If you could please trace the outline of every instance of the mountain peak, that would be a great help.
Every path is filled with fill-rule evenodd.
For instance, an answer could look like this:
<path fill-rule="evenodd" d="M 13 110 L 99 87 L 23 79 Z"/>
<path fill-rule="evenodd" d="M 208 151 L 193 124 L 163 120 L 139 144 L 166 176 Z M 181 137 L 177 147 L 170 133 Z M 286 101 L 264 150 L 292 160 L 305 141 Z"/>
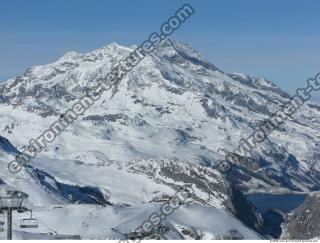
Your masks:
<path fill-rule="evenodd" d="M 74 51 L 71 51 L 66 53 L 59 59 L 58 59 L 57 63 L 60 63 L 73 61 L 78 58 L 80 54 Z"/>
<path fill-rule="evenodd" d="M 233 151 L 262 124 L 287 101 L 286 96 L 269 81 L 243 74 L 222 72 L 203 58 L 193 47 L 171 40 L 166 40 L 119 82 L 113 88 L 102 93 L 100 98 L 62 133 L 36 158 L 31 161 L 32 177 L 37 180 L 37 185 L 47 186 L 63 198 L 86 203 L 91 197 L 98 201 L 102 198 L 99 188 L 103 189 L 108 200 L 112 203 L 124 203 L 132 205 L 141 200 L 141 195 L 145 195 L 145 180 L 141 180 L 141 172 L 157 182 L 144 202 L 152 201 L 155 191 L 162 192 L 168 190 L 159 188 L 160 184 L 167 185 L 168 178 L 176 179 L 176 183 L 188 181 L 193 185 L 207 185 L 198 189 L 199 195 L 209 195 L 200 200 L 212 206 L 216 202 L 215 195 L 221 184 L 219 170 L 208 169 L 199 165 L 216 166 L 229 151 Z M 84 54 L 72 52 L 66 53 L 58 62 L 33 68 L 11 80 L 12 87 L 9 92 L 1 90 L 0 103 L 0 128 L 3 135 L 8 141 L 0 137 L 0 153 L 13 157 L 14 149 L 9 143 L 22 150 L 29 144 L 30 138 L 36 138 L 64 116 L 65 112 L 73 107 L 78 99 L 87 95 L 90 88 L 96 85 L 97 81 L 105 78 L 110 69 L 129 54 L 132 49 L 112 43 L 106 46 Z M 318 165 L 320 136 L 318 133 L 320 125 L 320 111 L 314 106 L 305 106 L 291 119 L 285 122 L 254 150 L 251 157 L 241 157 L 241 166 L 235 166 L 230 177 L 231 182 L 244 191 L 309 191 L 319 189 L 320 169 Z M 141 185 L 138 194 L 127 187 L 139 181 Z M 123 187 L 117 180 L 114 188 L 108 178 L 119 178 L 123 176 Z M 140 179 L 128 180 L 127 169 L 130 176 L 139 175 Z M 9 161 L 0 157 L 0 161 L 3 168 Z M 186 162 L 197 165 L 188 170 Z M 135 160 L 142 161 L 134 166 L 128 165 Z M 70 186 L 79 184 L 93 186 L 87 187 Z M 202 175 L 196 181 L 193 175 Z M 71 185 L 63 185 L 65 181 L 70 181 Z M 169 163 L 160 163 L 162 159 Z M 107 178 L 104 184 L 101 178 Z M 211 189 L 207 189 L 210 181 Z"/>
<path fill-rule="evenodd" d="M 108 44 L 104 47 L 109 48 L 119 48 L 124 47 L 115 42 L 113 42 Z"/>

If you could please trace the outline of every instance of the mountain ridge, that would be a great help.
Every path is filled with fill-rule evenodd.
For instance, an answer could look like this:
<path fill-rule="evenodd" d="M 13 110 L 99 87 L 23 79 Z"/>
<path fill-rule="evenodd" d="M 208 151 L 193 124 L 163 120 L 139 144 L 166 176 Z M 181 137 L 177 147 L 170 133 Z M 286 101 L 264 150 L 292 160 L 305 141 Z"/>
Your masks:
<path fill-rule="evenodd" d="M 320 190 L 320 172 L 318 147 L 320 143 L 320 107 L 307 103 L 289 120 L 272 133 L 263 143 L 252 152 L 251 157 L 243 157 L 240 165 L 235 166 L 229 174 L 223 175 L 216 167 L 229 151 L 233 151 L 244 138 L 288 100 L 290 96 L 270 81 L 243 74 L 223 72 L 205 59 L 191 47 L 172 40 L 167 40 L 130 72 L 116 87 L 103 93 L 100 99 L 61 134 L 18 175 L 10 175 L 9 171 L 1 171 L 0 177 L 6 185 L 35 194 L 30 203 L 38 206 L 46 203 L 50 205 L 80 203 L 108 203 L 118 206 L 148 204 L 156 194 L 162 193 L 172 195 L 178 186 L 189 182 L 196 192 L 193 201 L 203 209 L 213 207 L 222 209 L 248 223 L 248 218 L 244 218 L 235 207 L 236 201 L 232 202 L 232 193 L 268 192 L 315 191 Z M 52 64 L 32 67 L 23 74 L 7 81 L 8 90 L 0 85 L 0 134 L 21 151 L 29 145 L 29 140 L 38 136 L 43 132 L 80 98 L 84 96 L 98 81 L 103 79 L 113 66 L 133 50 L 114 43 L 85 54 L 70 52 Z M 242 202 L 250 213 L 251 228 L 261 229 L 263 224 L 258 213 L 246 202 Z M 0 159 L 4 168 L 15 155 L 4 153 Z M 236 190 L 225 189 L 237 185 Z M 134 184 L 139 189 L 127 188 Z M 222 199 L 229 201 L 229 207 Z M 26 181 L 17 183 L 22 178 Z M 46 193 L 51 196 L 45 198 Z"/>

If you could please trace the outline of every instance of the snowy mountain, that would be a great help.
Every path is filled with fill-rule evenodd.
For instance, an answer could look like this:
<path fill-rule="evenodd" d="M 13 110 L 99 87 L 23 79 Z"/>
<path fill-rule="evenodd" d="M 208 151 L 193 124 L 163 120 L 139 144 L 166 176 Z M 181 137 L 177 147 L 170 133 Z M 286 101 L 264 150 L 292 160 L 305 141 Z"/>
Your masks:
<path fill-rule="evenodd" d="M 1 186 L 24 191 L 29 195 L 28 203 L 42 214 L 49 213 L 49 208 L 55 205 L 64 205 L 65 209 L 76 214 L 74 203 L 108 205 L 100 213 L 114 219 L 112 228 L 123 225 L 130 215 L 131 223 L 139 224 L 134 218 L 140 218 L 141 212 L 157 206 L 156 198 L 173 195 L 183 184 L 190 184 L 195 192 L 193 199 L 195 205 L 189 208 L 181 207 L 168 223 L 171 233 L 162 234 L 162 238 L 180 239 L 182 227 L 190 229 L 188 223 L 182 226 L 179 211 L 188 210 L 195 218 L 190 220 L 194 223 L 198 214 L 214 215 L 219 214 L 224 220 L 209 220 L 223 228 L 219 236 L 214 229 L 203 228 L 199 223 L 202 238 L 218 238 L 234 229 L 245 238 L 260 237 L 256 234 L 246 233 L 248 229 L 233 216 L 237 217 L 258 231 L 262 224 L 260 217 L 248 202 L 240 203 L 233 199 L 235 194 L 256 191 L 314 191 L 320 188 L 319 144 L 320 140 L 320 106 L 308 103 L 255 150 L 251 158 L 242 158 L 242 163 L 226 176 L 220 173 L 215 167 L 224 157 L 226 153 L 235 149 L 241 139 L 249 135 L 253 130 L 286 102 L 291 97 L 270 81 L 239 73 L 225 73 L 207 61 L 191 47 L 168 39 L 128 74 L 117 86 L 104 93 L 99 101 L 69 127 L 19 174 L 13 175 L 5 169 L 0 171 Z M 43 132 L 92 87 L 107 74 L 116 63 L 130 53 L 135 47 L 124 47 L 114 43 L 85 54 L 70 52 L 54 63 L 30 68 L 23 74 L 10 79 L 0 87 L 0 97 L 1 165 L 4 169 L 14 156 L 16 148 L 21 151 L 29 144 L 29 139 L 37 137 Z M 97 237 L 114 238 L 120 235 L 111 234 L 110 230 L 97 233 Z M 248 218 L 240 215 L 238 205 L 246 207 L 249 213 Z M 93 210 L 91 206 L 83 206 L 83 217 Z M 95 237 L 80 230 L 73 233 L 88 237 Z M 103 219 L 97 217 L 94 224 Z M 123 234 L 129 233 L 119 229 Z M 227 225 L 237 225 L 231 228 Z"/>

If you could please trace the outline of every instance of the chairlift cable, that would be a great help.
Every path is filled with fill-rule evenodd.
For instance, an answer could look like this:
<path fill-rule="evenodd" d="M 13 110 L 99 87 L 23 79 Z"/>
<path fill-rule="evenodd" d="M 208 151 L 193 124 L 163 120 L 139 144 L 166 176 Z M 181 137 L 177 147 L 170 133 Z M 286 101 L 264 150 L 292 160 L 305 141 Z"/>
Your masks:
<path fill-rule="evenodd" d="M 56 230 L 55 230 L 51 228 L 42 220 L 35 214 L 33 213 L 34 216 L 48 229 L 54 233 L 56 233 Z"/>

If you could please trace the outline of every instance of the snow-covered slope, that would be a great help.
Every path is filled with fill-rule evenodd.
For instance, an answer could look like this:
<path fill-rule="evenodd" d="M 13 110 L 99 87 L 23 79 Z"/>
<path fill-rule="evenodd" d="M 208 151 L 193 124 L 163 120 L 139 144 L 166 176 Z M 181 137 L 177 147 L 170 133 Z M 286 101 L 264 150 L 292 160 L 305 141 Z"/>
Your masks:
<path fill-rule="evenodd" d="M 23 233 L 19 227 L 19 219 L 28 218 L 29 214 L 19 214 L 15 217 L 14 226 L 14 234 L 16 239 L 50 239 L 54 239 L 56 235 L 55 230 L 60 235 L 80 235 L 82 239 L 126 239 L 133 229 L 144 222 L 152 213 L 160 211 L 160 207 L 159 203 L 154 203 L 150 204 L 139 204 L 134 206 L 126 207 L 111 206 L 107 207 L 88 205 L 74 205 L 34 208 L 33 214 L 39 219 L 39 228 L 35 229 L 29 229 Z M 244 226 L 242 223 L 233 217 L 227 212 L 220 210 L 199 205 L 192 205 L 181 207 L 161 223 L 160 227 L 148 238 L 175 239 L 257 239 L 261 238 L 258 234 Z M 1 234 L 0 239 L 5 239 Z M 39 232 L 46 233 L 41 235 Z"/>
<path fill-rule="evenodd" d="M 106 160 L 126 161 L 143 158 L 166 158 L 193 161 L 204 164 L 211 165 L 223 160 L 225 153 L 236 148 L 241 138 L 245 138 L 254 128 L 275 111 L 288 99 L 289 95 L 267 80 L 242 74 L 225 73 L 206 61 L 193 48 L 169 40 L 165 42 L 151 56 L 147 57 L 115 88 L 104 93 L 102 98 L 88 111 L 61 135 L 49 149 L 42 156 L 54 159 L 64 159 L 78 153 L 87 163 L 96 163 L 80 155 L 85 153 L 98 154 Z M 0 122 L 2 134 L 18 147 L 27 144 L 30 138 L 38 136 L 68 108 L 73 104 L 78 97 L 82 97 L 97 81 L 102 79 L 114 64 L 134 49 L 111 44 L 105 47 L 86 54 L 68 53 L 56 62 L 51 64 L 30 68 L 22 75 L 9 80 L 6 85 L 10 88 L 8 92 L 2 86 L 0 111 L 2 115 Z M 281 187 L 293 190 L 314 190 L 319 188 L 319 164 L 316 163 L 319 157 L 318 147 L 320 135 L 319 128 L 320 107 L 316 105 L 306 104 L 293 118 L 271 135 L 255 153 L 255 161 L 240 169 L 246 179 L 240 181 L 243 187 L 252 189 Z"/>
<path fill-rule="evenodd" d="M 5 169 L 0 171 L 1 185 L 24 191 L 30 195 L 29 202 L 33 207 L 75 203 L 88 203 L 123 206 L 144 204 L 163 194 L 173 195 L 179 186 L 188 183 L 194 187 L 195 193 L 194 200 L 200 208 L 213 207 L 235 213 L 234 204 L 224 202 L 230 200 L 230 187 L 237 183 L 243 191 L 290 190 L 307 191 L 320 189 L 319 142 L 320 106 L 307 104 L 289 121 L 272 134 L 254 153 L 253 159 L 244 159 L 243 167 L 238 167 L 226 179 L 214 166 L 223 159 L 226 153 L 235 149 L 241 139 L 249 135 L 253 129 L 288 100 L 289 95 L 268 80 L 237 73 L 225 73 L 207 61 L 191 47 L 167 39 L 152 55 L 147 57 L 114 88 L 104 93 L 99 101 L 69 127 L 19 174 L 13 176 Z M 20 151 L 27 146 L 29 139 L 38 137 L 44 131 L 93 86 L 106 75 L 113 65 L 133 51 L 133 47 L 124 47 L 117 44 L 112 44 L 85 54 L 70 52 L 54 63 L 30 68 L 23 74 L 8 80 L 5 84 L 9 89 L 0 86 L 0 110 L 1 152 L 0 162 L 3 169 L 14 156 L 14 148 L 8 147 L 8 140 Z"/>
<path fill-rule="evenodd" d="M 53 239 L 74 236 L 78 236 L 84 239 L 125 239 L 131 237 L 137 228 L 154 213 L 161 213 L 161 207 L 167 199 L 172 197 L 186 186 L 191 188 L 193 193 L 189 195 L 188 202 L 182 205 L 164 220 L 150 233 L 143 237 L 147 239 L 155 238 L 166 239 L 254 239 L 262 237 L 257 233 L 243 224 L 235 215 L 240 209 L 231 201 L 232 194 L 228 182 L 220 175 L 218 171 L 185 161 L 151 160 L 140 160 L 128 162 L 121 162 L 109 161 L 103 164 L 89 164 L 74 160 L 36 160 L 17 175 L 11 175 L 5 170 L 0 172 L 0 177 L 4 179 L 1 188 L 8 190 L 17 190 L 26 192 L 29 196 L 24 205 L 33 211 L 33 215 L 39 222 L 39 227 L 35 229 L 19 229 L 19 221 L 30 216 L 29 212 L 23 213 L 16 213 L 14 217 L 14 238 L 19 239 Z M 5 167 L 6 160 L 13 156 L 8 154 L 0 159 L 0 165 Z M 0 215 L 0 221 L 5 221 L 5 215 Z M 252 212 L 248 212 L 248 216 L 257 217 Z M 0 239 L 6 237 L 0 233 Z"/>

